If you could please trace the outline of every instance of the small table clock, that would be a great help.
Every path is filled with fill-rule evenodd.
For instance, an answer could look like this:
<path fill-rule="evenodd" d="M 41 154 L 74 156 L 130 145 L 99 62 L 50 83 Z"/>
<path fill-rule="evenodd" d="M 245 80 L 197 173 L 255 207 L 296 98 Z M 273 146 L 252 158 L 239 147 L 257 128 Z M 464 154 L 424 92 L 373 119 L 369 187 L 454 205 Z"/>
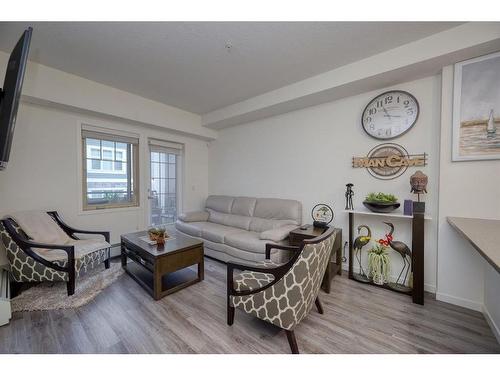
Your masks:
<path fill-rule="evenodd" d="M 334 215 L 333 211 L 328 205 L 324 204 L 317 204 L 312 210 L 311 214 L 313 221 L 313 227 L 324 228 L 328 227 L 328 224 L 332 222 Z"/>

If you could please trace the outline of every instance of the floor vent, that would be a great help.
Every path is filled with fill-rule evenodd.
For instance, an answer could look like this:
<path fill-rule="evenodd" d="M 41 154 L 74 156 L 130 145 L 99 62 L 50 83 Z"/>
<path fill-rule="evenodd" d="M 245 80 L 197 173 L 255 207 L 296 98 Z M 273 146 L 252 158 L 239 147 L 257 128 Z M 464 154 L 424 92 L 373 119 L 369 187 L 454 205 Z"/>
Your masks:
<path fill-rule="evenodd" d="M 8 323 L 11 318 L 10 293 L 9 272 L 4 269 L 0 269 L 0 326 Z"/>

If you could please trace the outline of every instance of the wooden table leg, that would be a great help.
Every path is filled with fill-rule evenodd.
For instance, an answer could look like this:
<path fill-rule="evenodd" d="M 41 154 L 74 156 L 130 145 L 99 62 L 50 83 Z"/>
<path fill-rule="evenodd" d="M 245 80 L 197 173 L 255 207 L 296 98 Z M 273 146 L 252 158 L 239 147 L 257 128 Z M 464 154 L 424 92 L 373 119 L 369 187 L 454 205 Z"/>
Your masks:
<path fill-rule="evenodd" d="M 204 257 L 202 254 L 201 260 L 198 264 L 198 277 L 199 281 L 205 280 L 204 279 Z"/>
<path fill-rule="evenodd" d="M 337 275 L 342 275 L 342 253 L 343 249 L 342 244 L 342 231 L 340 230 L 336 237 L 334 247 L 335 250 L 336 248 L 336 263 L 338 268 L 337 271 Z"/>
<path fill-rule="evenodd" d="M 125 249 L 125 246 L 122 241 L 121 246 L 121 264 L 123 268 L 125 268 L 127 263 L 127 257 Z"/>
<path fill-rule="evenodd" d="M 326 269 L 324 277 L 322 283 L 322 287 L 324 291 L 328 294 L 330 293 L 331 287 L 331 282 L 333 275 L 331 274 L 332 272 L 332 264 L 331 259 L 328 263 L 327 269 Z"/>
<path fill-rule="evenodd" d="M 161 299 L 162 287 L 162 276 L 159 269 L 159 263 L 161 262 L 155 262 L 153 276 L 153 297 L 156 301 L 157 300 Z"/>

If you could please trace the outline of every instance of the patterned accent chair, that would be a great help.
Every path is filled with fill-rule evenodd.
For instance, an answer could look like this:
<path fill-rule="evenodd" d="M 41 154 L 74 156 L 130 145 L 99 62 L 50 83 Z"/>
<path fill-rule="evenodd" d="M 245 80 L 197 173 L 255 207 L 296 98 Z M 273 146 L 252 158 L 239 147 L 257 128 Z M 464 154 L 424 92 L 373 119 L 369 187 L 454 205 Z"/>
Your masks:
<path fill-rule="evenodd" d="M 318 296 L 320 288 L 330 257 L 335 238 L 335 231 L 333 226 L 320 236 L 310 240 L 304 240 L 300 247 L 285 246 L 270 244 L 266 245 L 266 261 L 254 266 L 231 263 L 227 263 L 227 325 L 232 325 L 234 321 L 235 307 L 239 308 L 248 313 L 273 324 L 285 330 L 293 354 L 299 354 L 298 347 L 294 332 L 295 327 L 305 318 L 315 304 L 319 313 L 323 315 L 323 309 Z M 295 252 L 291 260 L 281 266 L 269 260 L 271 249 L 289 250 Z M 233 271 L 236 269 L 243 271 L 235 276 Z"/>
<path fill-rule="evenodd" d="M 104 262 L 106 270 L 110 268 L 110 233 L 103 231 L 92 231 L 75 229 L 64 223 L 56 211 L 46 212 L 68 237 L 66 244 L 39 243 L 32 240 L 13 218 L 5 218 L 0 221 L 0 238 L 5 247 L 11 270 L 11 277 L 14 283 L 54 281 L 60 281 L 67 282 L 68 296 L 73 295 L 75 291 L 75 283 L 77 277 Z M 99 239 L 91 239 L 81 240 L 74 234 L 83 234 L 100 235 L 104 237 L 104 241 Z"/>

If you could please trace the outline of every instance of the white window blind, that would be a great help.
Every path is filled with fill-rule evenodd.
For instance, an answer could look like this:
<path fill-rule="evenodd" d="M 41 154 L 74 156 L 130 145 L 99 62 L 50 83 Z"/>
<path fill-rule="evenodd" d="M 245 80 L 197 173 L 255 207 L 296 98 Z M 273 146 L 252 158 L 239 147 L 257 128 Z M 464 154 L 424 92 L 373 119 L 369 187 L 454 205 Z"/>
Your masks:
<path fill-rule="evenodd" d="M 148 142 L 151 151 L 162 152 L 167 152 L 172 154 L 181 155 L 182 151 L 184 147 L 182 143 L 171 142 L 154 139 L 149 139 Z"/>
<path fill-rule="evenodd" d="M 82 138 L 89 138 L 105 140 L 115 142 L 135 144 L 139 144 L 139 135 L 134 133 L 124 132 L 111 129 L 97 127 L 83 124 L 82 127 Z"/>

